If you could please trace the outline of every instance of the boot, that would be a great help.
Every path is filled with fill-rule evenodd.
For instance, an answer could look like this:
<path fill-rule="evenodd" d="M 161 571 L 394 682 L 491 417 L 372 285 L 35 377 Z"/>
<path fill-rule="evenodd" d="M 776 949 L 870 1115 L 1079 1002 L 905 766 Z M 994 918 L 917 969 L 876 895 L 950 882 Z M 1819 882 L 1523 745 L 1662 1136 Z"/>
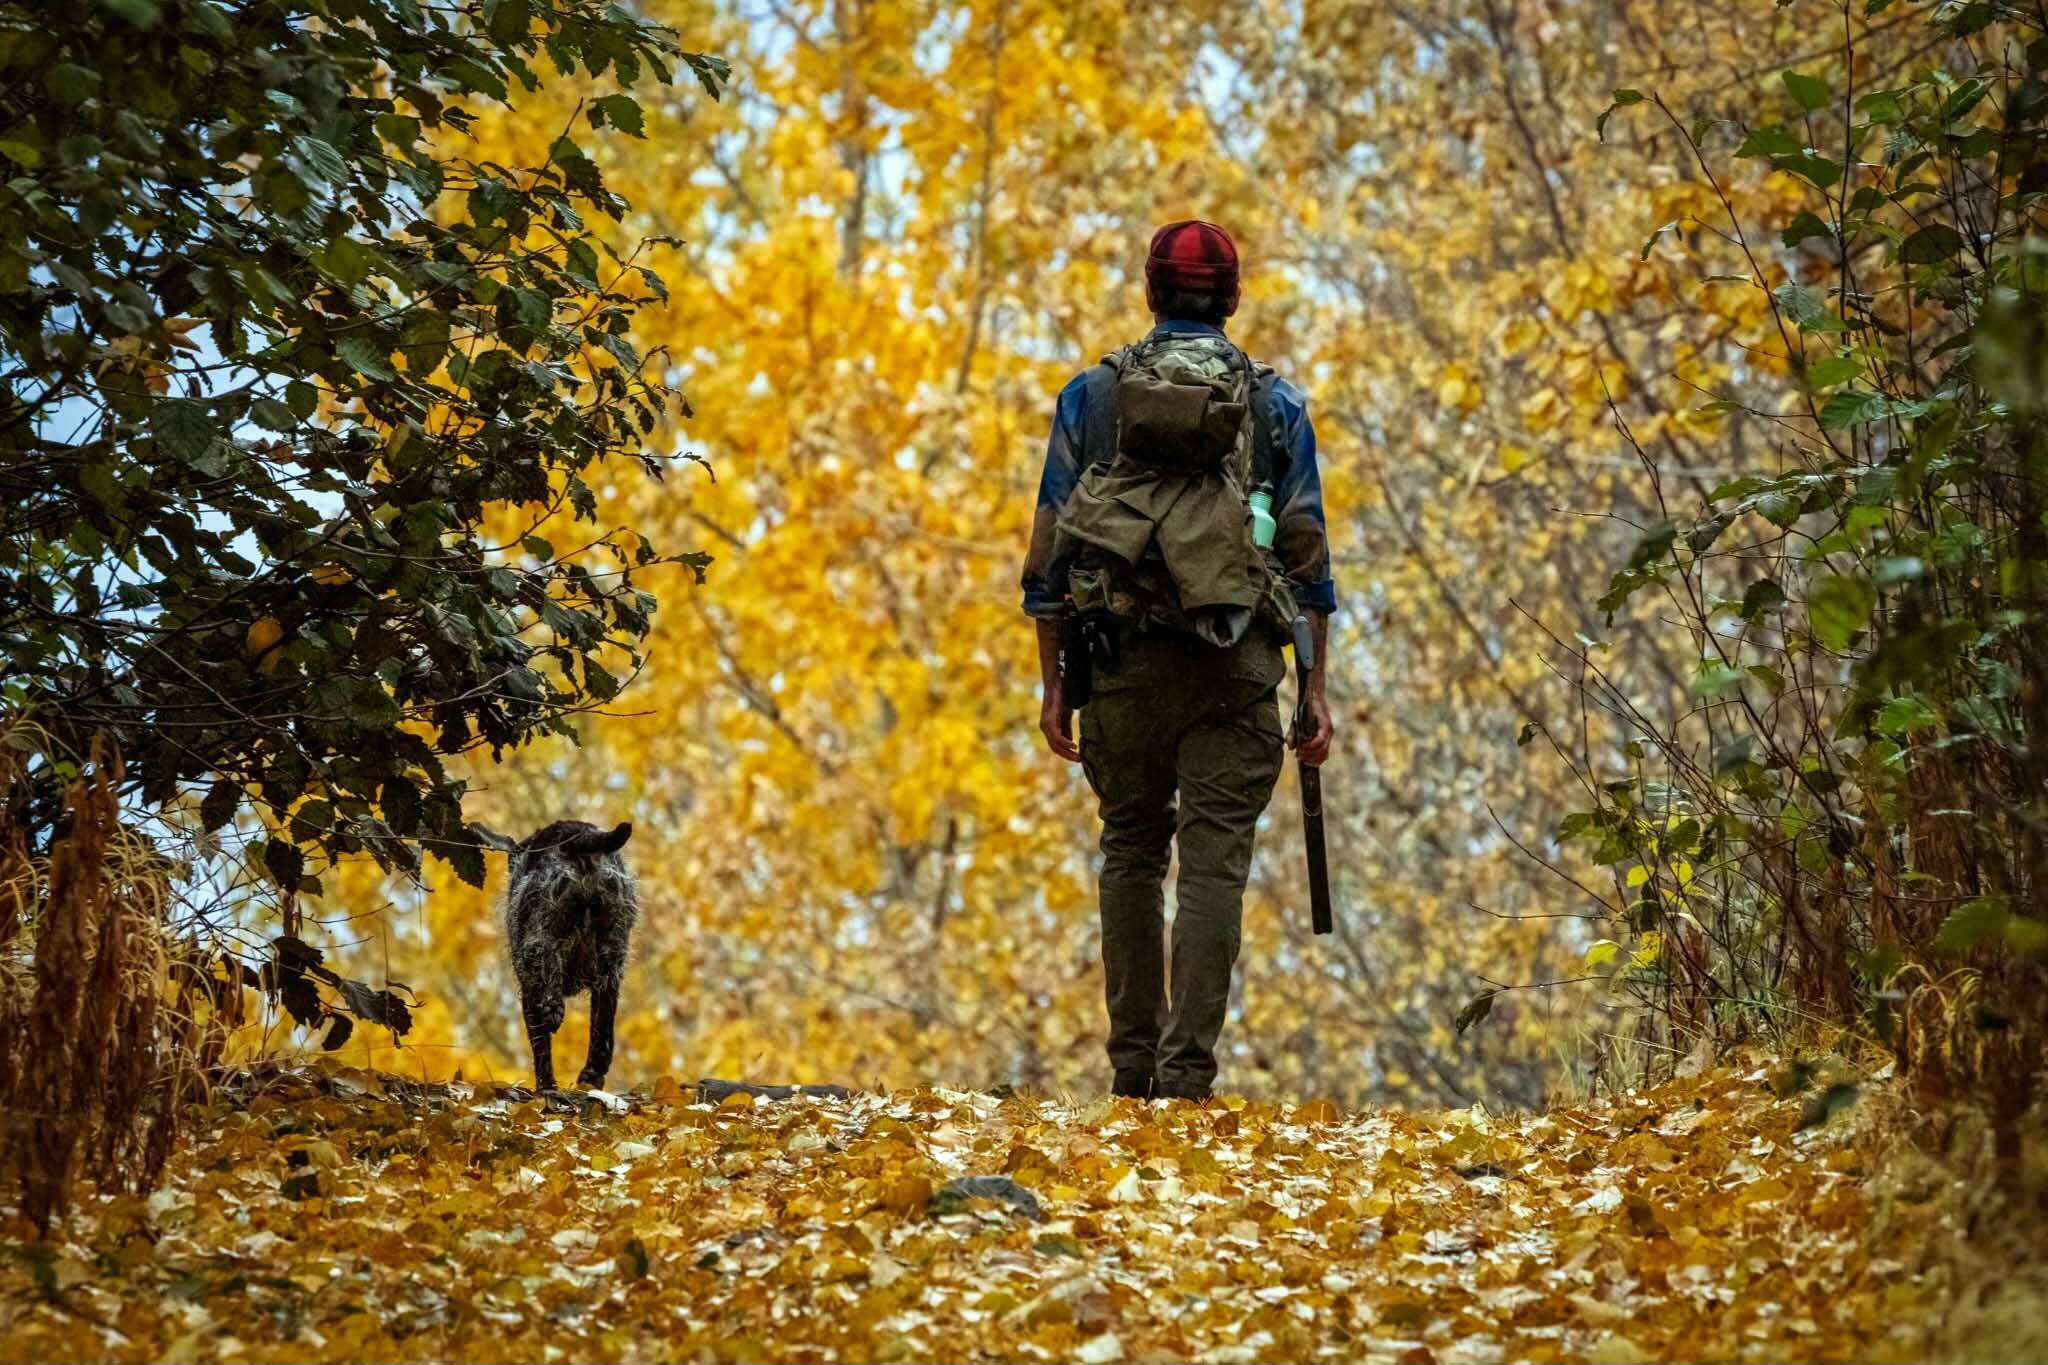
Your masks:
<path fill-rule="evenodd" d="M 1149 1071 L 1119 1070 L 1114 1072 L 1112 1084 L 1112 1094 L 1116 1096 L 1150 1099 L 1153 1089 L 1153 1076 Z"/>
<path fill-rule="evenodd" d="M 1199 1103 L 1208 1099 L 1212 1092 L 1208 1086 L 1201 1085 L 1160 1083 L 1155 1085 L 1152 1092 L 1154 1098 L 1169 1099 L 1183 1099 Z"/>

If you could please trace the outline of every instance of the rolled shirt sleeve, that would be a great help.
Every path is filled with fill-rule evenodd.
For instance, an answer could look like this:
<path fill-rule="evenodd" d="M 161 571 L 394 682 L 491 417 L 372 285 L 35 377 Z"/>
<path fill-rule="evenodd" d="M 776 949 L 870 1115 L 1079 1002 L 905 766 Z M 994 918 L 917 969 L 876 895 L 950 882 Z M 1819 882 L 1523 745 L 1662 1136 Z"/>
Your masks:
<path fill-rule="evenodd" d="M 1305 396 L 1286 380 L 1276 380 L 1273 387 L 1275 414 L 1283 429 L 1287 464 L 1276 473 L 1273 512 L 1276 522 L 1275 549 L 1301 608 L 1327 615 L 1335 611 L 1335 591 L 1330 562 L 1325 511 L 1317 461 L 1317 443 Z"/>
<path fill-rule="evenodd" d="M 1066 596 L 1053 557 L 1057 519 L 1079 480 L 1081 409 L 1085 388 L 1085 372 L 1071 380 L 1058 395 L 1037 496 L 1029 545 L 1021 576 L 1023 609 L 1027 615 L 1043 618 L 1057 616 Z"/>

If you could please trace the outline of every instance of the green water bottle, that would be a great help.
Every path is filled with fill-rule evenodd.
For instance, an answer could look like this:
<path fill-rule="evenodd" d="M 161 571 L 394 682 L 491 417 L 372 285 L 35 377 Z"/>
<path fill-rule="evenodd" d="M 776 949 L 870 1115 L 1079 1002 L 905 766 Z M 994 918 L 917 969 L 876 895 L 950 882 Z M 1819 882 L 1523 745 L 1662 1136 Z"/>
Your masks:
<path fill-rule="evenodd" d="M 1271 513 L 1273 490 L 1271 483 L 1261 483 L 1252 490 L 1248 499 L 1252 520 L 1252 536 L 1255 546 L 1262 550 L 1271 549 L 1275 539 L 1276 523 Z"/>

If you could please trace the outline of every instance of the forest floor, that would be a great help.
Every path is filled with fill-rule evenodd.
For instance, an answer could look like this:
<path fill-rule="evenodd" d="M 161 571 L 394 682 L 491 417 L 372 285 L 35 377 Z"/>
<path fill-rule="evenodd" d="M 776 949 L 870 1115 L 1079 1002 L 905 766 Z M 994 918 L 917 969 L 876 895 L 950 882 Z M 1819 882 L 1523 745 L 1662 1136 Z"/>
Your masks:
<path fill-rule="evenodd" d="M 193 1117 L 161 1187 L 147 1197 L 88 1195 L 49 1242 L 0 1209 L 0 1358 L 70 1360 L 856 1360 L 1851 1360 L 2045 1355 L 2042 1260 L 2007 1236 L 2041 1238 L 2041 1212 L 1976 1185 L 1899 1135 L 1917 1121 L 1891 1086 L 1814 1080 L 1792 1095 L 1783 1072 L 1759 1065 L 1714 1071 L 1652 1092 L 1531 1114 L 1339 1112 L 1330 1104 L 1076 1102 L 942 1090 L 778 1100 L 733 1094 L 714 1106 L 675 1082 L 566 1113 L 493 1086 L 428 1087 L 341 1068 L 284 1069 L 236 1083 Z M 978 1195 L 948 1185 L 971 1175 L 1008 1176 Z"/>

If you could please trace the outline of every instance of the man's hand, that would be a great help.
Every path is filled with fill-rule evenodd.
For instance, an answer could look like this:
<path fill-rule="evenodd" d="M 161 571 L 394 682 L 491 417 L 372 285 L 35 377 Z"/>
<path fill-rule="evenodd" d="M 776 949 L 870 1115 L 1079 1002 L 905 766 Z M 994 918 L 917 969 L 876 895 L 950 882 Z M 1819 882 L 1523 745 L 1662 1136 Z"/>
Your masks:
<path fill-rule="evenodd" d="M 1058 665 L 1059 641 L 1057 623 L 1049 618 L 1041 618 L 1035 621 L 1043 700 L 1039 727 L 1053 753 L 1070 762 L 1079 761 L 1080 752 L 1072 734 L 1073 711 L 1064 704 L 1062 681 Z"/>
<path fill-rule="evenodd" d="M 1310 610 L 1307 617 L 1314 668 L 1297 676 L 1304 704 L 1298 707 L 1288 738 L 1288 745 L 1296 750 L 1298 760 L 1304 767 L 1320 767 L 1328 757 L 1333 737 L 1333 724 L 1326 698 L 1325 684 L 1327 660 L 1327 615 Z"/>
<path fill-rule="evenodd" d="M 1298 713 L 1288 740 L 1289 746 L 1296 750 L 1298 762 L 1307 767 L 1320 767 L 1328 757 L 1333 737 L 1333 723 L 1325 696 L 1320 689 L 1312 689 L 1308 696 L 1304 715 Z M 1306 735 L 1302 734 L 1304 718 L 1311 728 Z"/>
<path fill-rule="evenodd" d="M 1053 753 L 1069 762 L 1080 760 L 1080 752 L 1072 734 L 1073 712 L 1065 707 L 1059 682 L 1055 680 L 1045 688 L 1045 699 L 1041 710 L 1040 729 Z"/>

